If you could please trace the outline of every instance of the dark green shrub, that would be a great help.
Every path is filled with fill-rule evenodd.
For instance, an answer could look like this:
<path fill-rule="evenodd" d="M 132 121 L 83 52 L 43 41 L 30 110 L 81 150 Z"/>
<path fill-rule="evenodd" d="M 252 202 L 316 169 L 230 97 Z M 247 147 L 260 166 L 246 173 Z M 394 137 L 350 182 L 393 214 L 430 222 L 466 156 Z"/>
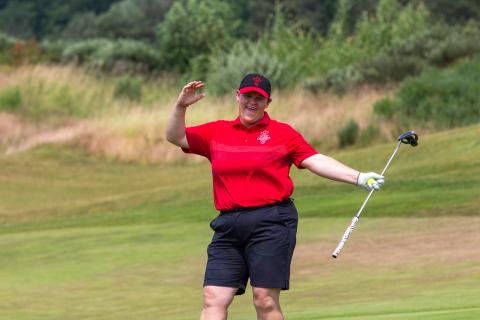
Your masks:
<path fill-rule="evenodd" d="M 0 111 L 7 111 L 9 112 L 19 110 L 22 104 L 22 99 L 20 91 L 18 87 L 10 87 L 12 88 L 7 88 L 1 91 L 0 92 Z"/>
<path fill-rule="evenodd" d="M 113 71 L 117 68 L 118 73 L 124 73 L 133 72 L 142 73 L 154 70 L 159 68 L 161 64 L 161 59 L 158 50 L 143 42 L 131 40 L 121 40 L 112 42 L 106 43 L 97 49 L 92 56 L 93 63 L 106 71 Z"/>
<path fill-rule="evenodd" d="M 385 98 L 380 100 L 374 104 L 374 112 L 387 118 L 392 118 L 395 113 L 395 107 L 393 101 L 389 98 Z"/>
<path fill-rule="evenodd" d="M 332 69 L 323 77 L 326 85 L 325 89 L 330 89 L 336 93 L 341 94 L 361 84 L 376 84 L 397 83 L 403 81 L 406 77 L 419 75 L 423 71 L 433 66 L 438 67 L 444 67 L 468 57 L 472 57 L 480 52 L 480 25 L 473 22 L 467 25 L 459 26 L 448 26 L 444 24 L 436 24 L 432 28 L 415 33 L 403 39 L 398 39 L 378 53 L 370 56 L 360 61 L 341 68 Z"/>
<path fill-rule="evenodd" d="M 437 66 L 446 66 L 453 62 L 466 57 L 471 57 L 480 52 L 480 24 L 472 22 L 463 26 L 449 27 L 449 32 L 443 34 L 443 39 L 438 44 L 434 46 L 426 53 L 426 57 L 429 62 L 430 63 Z"/>
<path fill-rule="evenodd" d="M 344 147 L 348 146 L 353 145 L 357 142 L 359 133 L 359 128 L 357 123 L 352 119 L 350 119 L 339 131 L 337 135 L 340 147 Z"/>
<path fill-rule="evenodd" d="M 3 33 L 0 33 L 0 50 L 10 49 L 16 42 L 16 39 L 9 36 Z"/>
<path fill-rule="evenodd" d="M 247 73 L 253 72 L 265 74 L 270 80 L 275 89 L 291 87 L 299 83 L 306 77 L 313 75 L 315 71 L 311 64 L 311 59 L 318 51 L 316 37 L 305 33 L 297 25 L 289 26 L 277 6 L 275 18 L 267 33 L 256 42 L 248 41 L 239 41 L 228 50 L 217 50 L 210 56 L 207 80 L 210 84 L 209 89 L 215 93 L 222 94 L 234 90 L 238 85 L 241 78 Z"/>
<path fill-rule="evenodd" d="M 304 90 L 310 93 L 315 94 L 327 89 L 325 79 L 321 77 L 315 77 L 311 78 L 307 78 L 305 81 L 304 79 L 302 86 Z"/>
<path fill-rule="evenodd" d="M 118 40 L 118 41 L 103 39 L 92 39 L 71 44 L 66 46 L 62 54 L 64 62 L 72 62 L 96 67 L 108 72 L 113 71 L 118 74 L 131 73 L 131 72 L 140 73 L 148 72 L 154 70 L 159 69 L 161 65 L 160 53 L 153 47 L 143 42 L 131 40 Z"/>
<path fill-rule="evenodd" d="M 62 38 L 70 40 L 77 40 L 77 41 L 86 39 L 99 37 L 101 33 L 99 29 L 99 19 L 95 13 L 91 12 L 81 12 L 72 17 L 68 24 L 65 28 L 62 33 Z"/>
<path fill-rule="evenodd" d="M 392 47 L 385 50 L 384 52 L 370 58 L 359 64 L 360 71 L 364 77 L 365 82 L 370 83 L 376 83 L 397 82 L 401 81 L 407 77 L 420 74 L 423 70 L 429 66 L 436 66 L 443 67 L 466 57 L 471 57 L 480 52 L 480 30 L 479 25 L 474 24 L 452 27 L 440 24 L 428 30 L 411 36 L 403 40 L 398 42 Z"/>
<path fill-rule="evenodd" d="M 87 40 L 73 43 L 66 45 L 63 51 L 62 56 L 62 60 L 65 62 L 71 62 L 81 64 L 85 63 L 91 60 L 93 54 L 105 46 L 111 45 L 112 42 L 106 39 L 90 39 L 92 40 Z"/>
<path fill-rule="evenodd" d="M 11 55 L 11 49 L 17 41 L 15 39 L 5 34 L 1 33 L 0 34 L 0 64 L 8 64 L 12 63 L 13 59 Z"/>
<path fill-rule="evenodd" d="M 463 62 L 452 68 L 444 70 L 434 70 L 426 72 L 417 77 L 405 81 L 400 87 L 392 100 L 384 99 L 375 104 L 374 109 L 376 113 L 386 116 L 394 115 L 410 122 L 424 124 L 431 123 L 440 128 L 449 128 L 466 125 L 480 121 L 480 96 L 479 92 L 480 74 L 480 57 L 472 60 Z"/>
<path fill-rule="evenodd" d="M 360 64 L 358 68 L 358 72 L 361 76 L 363 83 L 383 84 L 391 82 L 399 82 L 409 76 L 420 74 L 424 66 L 421 59 L 414 57 L 404 57 L 392 55 L 385 55 L 387 54 L 378 56 L 374 59 L 370 59 Z M 354 82 L 352 85 L 360 84 Z"/>
<path fill-rule="evenodd" d="M 126 98 L 133 101 L 140 101 L 142 97 L 142 81 L 137 78 L 133 78 L 129 76 L 125 76 L 117 80 L 115 87 L 114 94 L 115 98 L 116 97 Z"/>
<path fill-rule="evenodd" d="M 363 81 L 363 76 L 359 70 L 354 66 L 349 66 L 342 69 L 334 69 L 329 72 L 325 78 L 325 85 L 328 90 L 332 90 L 335 94 L 340 95 L 344 94 L 351 89 L 355 87 Z"/>
<path fill-rule="evenodd" d="M 367 146 L 372 144 L 377 141 L 381 140 L 380 131 L 379 127 L 375 124 L 374 123 L 370 123 L 364 131 L 363 129 L 360 133 L 358 140 L 359 145 L 363 146 Z"/>
<path fill-rule="evenodd" d="M 213 0 L 187 0 L 174 2 L 167 13 L 163 22 L 158 25 L 157 34 L 159 44 L 161 48 L 162 56 L 165 62 L 164 67 L 171 70 L 177 70 L 181 72 L 188 72 L 190 68 L 190 64 L 191 60 L 200 55 L 209 55 L 217 48 L 225 49 L 230 48 L 234 41 L 233 36 L 240 23 L 234 16 L 234 12 L 229 1 Z"/>
<path fill-rule="evenodd" d="M 62 41 L 52 41 L 46 40 L 41 42 L 41 47 L 43 51 L 43 55 L 42 59 L 45 61 L 56 63 L 61 63 L 62 59 L 63 53 L 67 45 L 70 45 L 66 42 Z"/>

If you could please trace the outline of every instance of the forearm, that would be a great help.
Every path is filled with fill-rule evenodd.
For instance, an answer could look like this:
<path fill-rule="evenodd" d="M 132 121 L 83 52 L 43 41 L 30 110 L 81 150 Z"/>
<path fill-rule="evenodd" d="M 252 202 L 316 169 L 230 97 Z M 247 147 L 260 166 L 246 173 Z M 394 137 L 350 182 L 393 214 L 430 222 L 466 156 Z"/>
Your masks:
<path fill-rule="evenodd" d="M 166 139 L 171 143 L 181 147 L 188 148 L 188 144 L 186 139 L 185 130 L 186 126 L 185 123 L 186 107 L 180 106 L 177 103 L 172 110 L 169 117 L 167 124 L 166 135 Z"/>
<path fill-rule="evenodd" d="M 356 186 L 359 173 L 360 172 L 330 157 L 321 154 L 317 154 L 310 157 L 304 160 L 301 164 L 304 167 L 308 169 L 312 172 L 318 175 L 332 180 L 349 183 Z"/>

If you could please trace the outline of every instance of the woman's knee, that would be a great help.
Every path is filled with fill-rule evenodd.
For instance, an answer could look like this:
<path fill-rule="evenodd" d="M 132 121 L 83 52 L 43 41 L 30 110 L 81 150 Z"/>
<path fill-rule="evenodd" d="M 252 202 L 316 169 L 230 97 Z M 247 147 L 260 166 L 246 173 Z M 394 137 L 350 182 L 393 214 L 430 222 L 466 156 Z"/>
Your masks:
<path fill-rule="evenodd" d="M 279 290 L 275 289 L 269 289 L 255 288 L 253 291 L 253 297 L 255 308 L 263 313 L 267 313 L 276 310 L 280 310 L 279 301 Z"/>
<path fill-rule="evenodd" d="M 214 286 L 205 286 L 203 290 L 203 296 L 204 308 L 227 308 L 232 301 L 234 296 L 237 289 L 235 288 L 220 287 Z"/>

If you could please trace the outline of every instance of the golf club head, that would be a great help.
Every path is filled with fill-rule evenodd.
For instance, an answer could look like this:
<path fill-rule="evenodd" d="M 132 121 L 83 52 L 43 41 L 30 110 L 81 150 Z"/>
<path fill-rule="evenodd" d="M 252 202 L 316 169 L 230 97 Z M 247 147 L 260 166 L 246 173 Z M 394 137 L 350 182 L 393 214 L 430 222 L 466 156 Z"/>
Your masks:
<path fill-rule="evenodd" d="M 402 142 L 403 143 L 411 145 L 413 147 L 414 147 L 418 145 L 418 135 L 413 131 L 409 131 L 399 136 L 397 140 Z"/>

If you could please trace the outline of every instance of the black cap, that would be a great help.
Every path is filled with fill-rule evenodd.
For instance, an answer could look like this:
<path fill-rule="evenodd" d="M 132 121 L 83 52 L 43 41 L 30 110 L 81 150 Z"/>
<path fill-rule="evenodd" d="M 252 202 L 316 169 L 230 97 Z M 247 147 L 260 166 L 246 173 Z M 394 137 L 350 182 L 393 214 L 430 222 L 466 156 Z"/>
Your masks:
<path fill-rule="evenodd" d="M 253 91 L 257 92 L 261 94 L 266 98 L 270 98 L 271 92 L 271 85 L 269 80 L 265 77 L 259 74 L 247 74 L 242 80 L 239 87 L 239 92 L 242 93 Z"/>

